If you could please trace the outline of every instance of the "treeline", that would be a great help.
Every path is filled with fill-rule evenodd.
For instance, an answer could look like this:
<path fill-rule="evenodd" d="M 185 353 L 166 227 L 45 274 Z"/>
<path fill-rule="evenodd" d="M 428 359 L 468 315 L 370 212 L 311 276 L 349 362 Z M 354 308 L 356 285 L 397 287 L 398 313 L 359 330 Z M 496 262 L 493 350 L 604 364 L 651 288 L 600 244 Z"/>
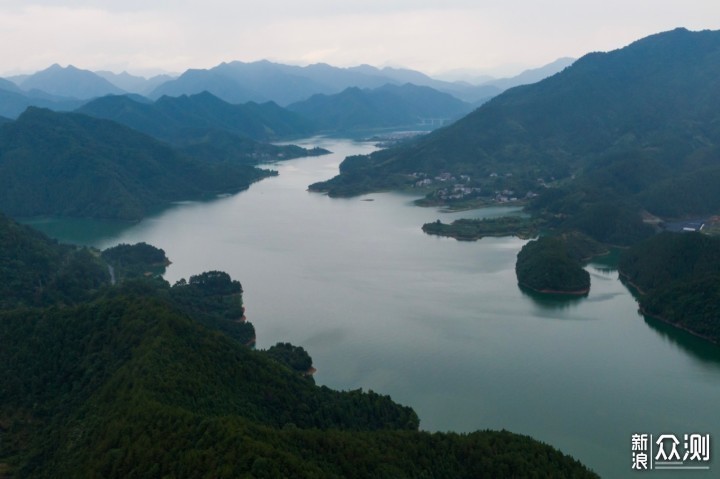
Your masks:
<path fill-rule="evenodd" d="M 578 258 L 572 257 L 565 241 L 557 237 L 546 236 L 526 243 L 518 254 L 516 264 L 516 274 L 518 283 L 522 286 L 541 293 L 564 294 L 588 294 L 590 286 L 590 274 L 582 268 Z"/>
<path fill-rule="evenodd" d="M 619 267 L 622 278 L 638 290 L 641 309 L 645 314 L 658 318 L 716 343 L 720 343 L 720 238 L 707 236 L 700 233 L 663 233 L 632 247 L 622 255 Z"/>
<path fill-rule="evenodd" d="M 173 201 L 213 197 L 220 193 L 232 193 L 246 189 L 251 183 L 277 173 L 224 161 L 207 162 L 194 159 L 166 144 L 119 124 L 74 113 L 59 113 L 29 107 L 16 121 L 0 125 L 0 209 L 15 217 L 43 215 L 139 220 L 151 210 L 164 206 Z"/>
<path fill-rule="evenodd" d="M 316 127 L 308 120 L 271 102 L 259 104 L 252 102 L 240 105 L 230 104 L 207 92 L 193 95 L 174 97 L 163 96 L 153 103 L 138 97 L 123 95 L 109 95 L 98 98 L 84 105 L 76 111 L 83 114 L 116 122 L 175 146 L 183 153 L 197 160 L 208 163 L 228 162 L 235 164 L 255 165 L 280 160 L 329 153 L 325 150 L 315 149 L 310 150 L 294 145 L 275 145 L 267 142 L 289 137 L 307 136 L 317 132 Z"/>
<path fill-rule="evenodd" d="M 264 353 L 244 346 L 250 325 L 242 320 L 242 286 L 223 272 L 211 271 L 171 285 L 156 276 L 127 277 L 111 287 L 106 276 L 103 285 L 69 301 L 32 302 L 23 296 L 5 297 L 0 310 L 0 473 L 4 476 L 30 478 L 55 477 L 458 477 L 597 477 L 572 458 L 529 438 L 504 432 L 479 432 L 468 435 L 418 433 L 419 420 L 413 409 L 394 403 L 388 396 L 359 390 L 340 392 L 316 385 L 298 373 L 312 361 L 305 350 L 282 342 Z M 13 285 L 54 278 L 54 270 L 76 251 L 91 257 L 102 270 L 107 267 L 98 253 L 59 245 L 25 227 L 0 216 L 1 263 L 4 279 Z M 125 245 L 106 254 L 116 261 L 133 257 L 155 262 L 161 252 L 143 245 L 129 247 Z M 78 270 L 76 280 L 83 284 L 83 272 Z"/>
<path fill-rule="evenodd" d="M 4 440 L 0 447 L 0 459 L 19 477 L 74 477 L 99 476 L 109 478 L 145 476 L 205 477 L 210 470 L 213 477 L 572 477 L 597 477 L 577 462 L 550 447 L 528 438 L 505 432 L 479 432 L 467 435 L 417 432 L 418 418 L 411 409 L 396 405 L 386 396 L 358 391 L 338 392 L 314 385 L 259 352 L 244 347 L 179 315 L 158 299 L 131 293 L 122 293 L 92 304 L 63 310 L 21 311 L 0 314 L 1 341 L 0 360 L 11 366 L 2 370 Z"/>
<path fill-rule="evenodd" d="M 61 245 L 29 227 L 19 224 L 0 213 L 0 283 L 0 309 L 18 306 L 42 306 L 54 304 L 71 304 L 91 298 L 95 292 L 109 282 L 109 276 L 106 268 L 98 258 L 85 249 L 67 245 Z"/>
<path fill-rule="evenodd" d="M 441 236 L 445 236 L 466 241 L 477 240 L 487 236 L 516 236 L 522 238 L 529 238 L 537 235 L 544 223 L 542 219 L 519 216 L 508 216 L 496 218 L 470 219 L 458 219 L 449 224 L 438 221 L 424 224 L 422 230 L 426 233 Z"/>
<path fill-rule="evenodd" d="M 148 275 L 160 275 L 164 273 L 169 261 L 165 254 L 164 250 L 142 242 L 133 245 L 125 244 L 121 244 L 104 250 L 101 254 L 102 259 L 114 268 L 114 273 L 117 278 L 125 278 L 138 277 Z"/>

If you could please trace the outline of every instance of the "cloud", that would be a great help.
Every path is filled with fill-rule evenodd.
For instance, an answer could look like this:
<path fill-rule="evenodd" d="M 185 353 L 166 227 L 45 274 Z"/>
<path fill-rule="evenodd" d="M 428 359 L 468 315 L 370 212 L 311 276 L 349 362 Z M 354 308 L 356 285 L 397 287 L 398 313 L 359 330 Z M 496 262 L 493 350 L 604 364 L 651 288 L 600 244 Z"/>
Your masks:
<path fill-rule="evenodd" d="M 362 64 L 405 66 L 431 72 L 459 68 L 485 69 L 504 64 L 538 66 L 562 56 L 580 56 L 588 51 L 615 49 L 646 35 L 680 26 L 696 29 L 720 27 L 720 2 L 701 0 L 633 0 L 576 1 L 494 0 L 343 0 L 266 0 L 252 3 L 223 0 L 127 0 L 120 2 L 113 0 L 4 0 L 0 5 L 0 55 L 4 71 L 35 71 L 56 62 L 91 69 L 131 70 L 162 69 L 179 72 L 189 68 L 208 68 L 223 61 L 268 59 L 293 63 L 324 62 L 342 66 Z"/>
<path fill-rule="evenodd" d="M 168 44 L 181 41 L 182 35 L 159 15 L 144 13 L 112 13 L 94 8 L 80 8 L 41 6 L 32 6 L 16 10 L 0 12 L 0 35 L 5 38 L 0 43 L 0 57 L 5 68 L 21 71 L 31 71 L 46 67 L 53 63 L 74 64 L 79 67 L 93 67 L 112 64 L 145 65 L 150 62 L 159 67 L 174 65 L 191 59 L 164 47 Z"/>

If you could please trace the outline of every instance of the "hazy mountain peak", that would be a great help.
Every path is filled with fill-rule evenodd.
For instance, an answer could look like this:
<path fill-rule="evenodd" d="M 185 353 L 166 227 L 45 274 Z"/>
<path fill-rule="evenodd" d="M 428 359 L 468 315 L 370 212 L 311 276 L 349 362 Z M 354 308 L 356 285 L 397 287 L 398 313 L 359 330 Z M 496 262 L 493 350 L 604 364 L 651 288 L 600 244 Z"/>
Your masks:
<path fill-rule="evenodd" d="M 20 87 L 26 91 L 39 90 L 56 96 L 85 99 L 111 94 L 121 94 L 126 92 L 91 71 L 79 69 L 71 64 L 64 68 L 56 63 L 46 69 L 31 75 L 22 81 Z"/>

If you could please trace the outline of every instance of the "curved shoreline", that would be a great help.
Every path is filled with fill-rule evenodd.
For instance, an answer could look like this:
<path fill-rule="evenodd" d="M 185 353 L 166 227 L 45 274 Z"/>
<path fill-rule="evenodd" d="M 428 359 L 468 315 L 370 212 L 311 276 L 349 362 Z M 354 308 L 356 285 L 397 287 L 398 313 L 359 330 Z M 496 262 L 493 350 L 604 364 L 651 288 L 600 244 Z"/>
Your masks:
<path fill-rule="evenodd" d="M 518 285 L 531 291 L 536 293 L 543 294 L 553 295 L 558 296 L 565 295 L 576 296 L 580 296 L 589 294 L 590 289 L 589 287 L 581 290 L 576 290 L 568 291 L 562 290 L 544 289 L 540 290 L 532 287 L 518 281 Z"/>
<path fill-rule="evenodd" d="M 661 316 L 648 313 L 642 306 L 643 305 L 638 304 L 638 311 L 643 315 L 647 317 L 660 321 L 673 327 L 686 332 L 698 338 L 700 338 L 709 342 L 716 345 L 720 345 L 720 342 L 719 342 L 712 338 L 699 333 L 685 326 L 671 321 Z"/>
<path fill-rule="evenodd" d="M 643 306 L 639 300 L 635 298 L 638 305 L 638 312 L 644 316 L 650 318 L 657 320 L 678 329 L 716 345 L 720 345 L 720 342 L 712 338 L 702 334 L 681 324 L 672 321 L 662 316 L 649 313 Z M 618 270 L 619 275 L 622 283 L 625 284 L 635 290 L 640 296 L 644 296 L 647 294 L 641 288 L 630 280 L 627 275 L 620 270 Z"/>

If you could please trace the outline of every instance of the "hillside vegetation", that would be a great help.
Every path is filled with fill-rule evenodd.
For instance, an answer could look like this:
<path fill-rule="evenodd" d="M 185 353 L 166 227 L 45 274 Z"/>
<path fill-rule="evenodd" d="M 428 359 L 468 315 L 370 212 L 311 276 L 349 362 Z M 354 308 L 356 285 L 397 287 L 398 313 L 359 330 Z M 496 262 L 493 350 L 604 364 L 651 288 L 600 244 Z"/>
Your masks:
<path fill-rule="evenodd" d="M 316 132 L 316 126 L 308 120 L 271 102 L 260 104 L 250 102 L 242 105 L 229 104 L 207 92 L 174 98 L 164 96 L 152 103 L 140 97 L 126 96 L 107 96 L 93 100 L 76 111 L 91 116 L 115 121 L 160 140 L 171 143 L 183 153 L 195 159 L 210 163 L 227 162 L 252 165 L 280 160 L 327 153 L 320 149 L 309 150 L 293 145 L 274 145 L 267 142 L 290 137 L 307 136 Z"/>
<path fill-rule="evenodd" d="M 414 411 L 372 391 L 337 391 L 318 386 L 301 372 L 311 360 L 304 350 L 282 343 L 265 352 L 247 348 L 240 337 L 215 326 L 221 321 L 241 328 L 242 286 L 223 272 L 207 272 L 171 286 L 158 277 L 128 276 L 112 287 L 107 276 L 72 301 L 34 301 L 34 297 L 4 297 L 0 314 L 0 466 L 4 477 L 105 477 L 323 477 L 598 477 L 573 459 L 530 438 L 505 432 L 484 431 L 466 435 L 418 432 L 419 420 Z M 123 245 L 97 257 L 92 251 L 62 246 L 4 217 L 0 217 L 0 239 L 3 247 L 0 262 L 4 278 L 12 284 L 36 283 L 41 294 L 57 275 L 57 265 L 74 252 L 85 251 L 106 268 L 103 257 L 118 264 L 156 263 L 160 252 L 143 245 Z M 76 271 L 75 278 L 84 283 L 84 271 Z"/>
<path fill-rule="evenodd" d="M 216 130 L 224 131 L 259 141 L 267 141 L 296 136 L 306 136 L 315 132 L 315 126 L 308 120 L 271 102 L 259 104 L 251 102 L 237 105 L 228 103 L 207 92 L 203 92 L 194 95 L 175 97 L 164 96 L 153 102 L 130 96 L 107 96 L 96 99 L 82 106 L 76 111 L 92 116 L 116 121 L 160 139 L 175 143 L 181 142 L 185 132 Z"/>
<path fill-rule="evenodd" d="M 401 86 L 387 85 L 373 89 L 349 88 L 335 95 L 316 94 L 306 100 L 289 105 L 288 109 L 308 118 L 322 130 L 337 131 L 350 131 L 360 129 L 398 127 L 409 127 L 418 128 L 422 122 L 431 120 L 451 122 L 469 112 L 472 108 L 470 104 L 461 101 L 447 93 L 442 93 L 431 88 L 406 84 Z"/>
<path fill-rule="evenodd" d="M 717 160 L 720 141 L 720 31 L 693 32 L 678 29 L 648 37 L 616 51 L 588 54 L 558 74 L 537 83 L 511 89 L 491 100 L 466 117 L 411 144 L 344 161 L 339 176 L 323 183 L 312 185 L 311 189 L 337 196 L 353 195 L 379 189 L 408 187 L 417 182 L 418 173 L 429 179 L 445 173 L 470 176 L 473 186 L 493 190 L 513 190 L 520 198 L 528 192 L 541 193 L 559 186 L 565 197 L 590 189 L 611 202 L 621 199 L 637 211 L 642 208 L 658 215 L 676 216 L 720 210 L 720 189 L 713 187 L 720 176 Z"/>
<path fill-rule="evenodd" d="M 0 209 L 13 216 L 28 216 L 45 215 L 138 220 L 151 211 L 174 201 L 212 197 L 219 193 L 231 193 L 246 189 L 251 183 L 274 173 L 252 167 L 222 162 L 208 163 L 191 159 L 167 145 L 119 124 L 74 113 L 58 113 L 30 107 L 18 120 L 0 125 Z"/>
<path fill-rule="evenodd" d="M 516 276 L 520 285 L 540 293 L 563 294 L 588 294 L 590 287 L 590 274 L 584 270 L 577 259 L 572 257 L 565 242 L 561 238 L 551 237 L 542 237 L 525 244 L 517 256 L 516 269 Z"/>
<path fill-rule="evenodd" d="M 643 312 L 717 343 L 720 343 L 720 238 L 712 237 L 698 233 L 664 233 L 637 244 L 623 254 L 619 266 L 621 277 L 638 290 L 638 300 Z"/>

